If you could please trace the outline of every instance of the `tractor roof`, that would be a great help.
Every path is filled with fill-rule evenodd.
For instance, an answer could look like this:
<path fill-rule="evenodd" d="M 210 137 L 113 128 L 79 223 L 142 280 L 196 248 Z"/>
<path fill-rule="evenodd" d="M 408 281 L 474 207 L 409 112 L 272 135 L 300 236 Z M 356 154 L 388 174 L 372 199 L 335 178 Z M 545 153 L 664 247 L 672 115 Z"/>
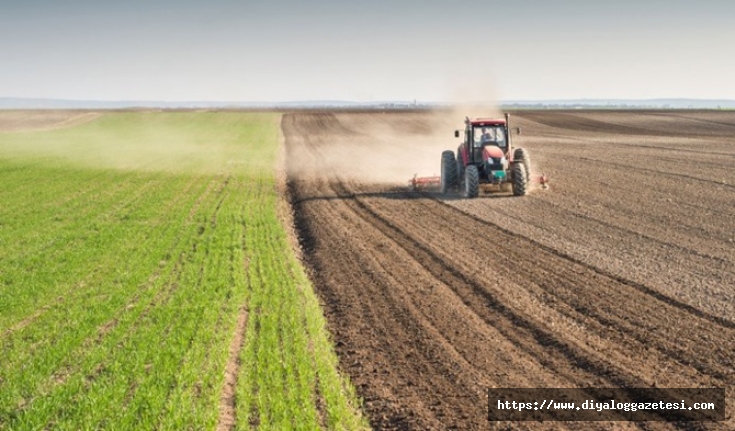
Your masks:
<path fill-rule="evenodd" d="M 486 126 L 497 125 L 503 125 L 507 124 L 505 119 L 482 118 L 478 118 L 469 121 L 472 126 L 483 126 L 488 125 Z"/>

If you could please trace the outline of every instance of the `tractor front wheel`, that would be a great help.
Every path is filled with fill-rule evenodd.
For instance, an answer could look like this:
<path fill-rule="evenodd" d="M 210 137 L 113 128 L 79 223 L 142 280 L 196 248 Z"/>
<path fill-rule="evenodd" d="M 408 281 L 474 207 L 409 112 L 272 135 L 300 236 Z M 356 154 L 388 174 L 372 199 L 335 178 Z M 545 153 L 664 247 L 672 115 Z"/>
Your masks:
<path fill-rule="evenodd" d="M 441 193 L 445 194 L 457 183 L 457 166 L 453 151 L 443 151 L 441 158 L 441 177 L 440 181 Z"/>
<path fill-rule="evenodd" d="M 479 172 L 476 165 L 469 165 L 465 167 L 464 186 L 464 194 L 466 198 L 476 198 L 479 194 Z"/>

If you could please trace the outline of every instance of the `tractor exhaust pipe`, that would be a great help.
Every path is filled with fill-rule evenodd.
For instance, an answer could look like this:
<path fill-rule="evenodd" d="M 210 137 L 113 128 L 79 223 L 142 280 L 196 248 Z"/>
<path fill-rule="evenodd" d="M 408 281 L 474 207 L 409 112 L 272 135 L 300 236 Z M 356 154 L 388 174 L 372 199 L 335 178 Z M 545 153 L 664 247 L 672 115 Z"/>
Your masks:
<path fill-rule="evenodd" d="M 510 119 L 509 121 L 510 114 L 506 112 L 505 114 L 506 126 L 506 132 L 507 136 L 506 137 L 508 144 L 508 153 L 509 155 L 512 151 L 512 145 L 511 138 L 512 132 L 511 134 Z"/>

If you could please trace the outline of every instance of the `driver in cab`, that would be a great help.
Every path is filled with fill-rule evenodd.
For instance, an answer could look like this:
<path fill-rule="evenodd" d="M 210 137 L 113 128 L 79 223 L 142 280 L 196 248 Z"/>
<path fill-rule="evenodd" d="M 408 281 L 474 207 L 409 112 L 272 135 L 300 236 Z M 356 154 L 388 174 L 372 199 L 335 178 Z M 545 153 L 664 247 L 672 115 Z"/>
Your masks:
<path fill-rule="evenodd" d="M 488 132 L 487 128 L 482 128 L 482 134 L 480 138 L 480 144 L 483 145 L 493 141 L 492 135 Z"/>

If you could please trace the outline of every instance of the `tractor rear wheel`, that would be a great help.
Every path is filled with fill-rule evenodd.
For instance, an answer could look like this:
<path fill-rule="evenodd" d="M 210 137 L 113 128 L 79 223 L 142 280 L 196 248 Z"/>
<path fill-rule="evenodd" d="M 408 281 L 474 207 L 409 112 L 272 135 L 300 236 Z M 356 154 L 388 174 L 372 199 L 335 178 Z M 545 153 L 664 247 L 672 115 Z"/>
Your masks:
<path fill-rule="evenodd" d="M 526 169 L 524 165 L 520 162 L 514 162 L 511 168 L 513 191 L 513 196 L 523 196 L 527 194 L 528 180 L 526 173 Z"/>
<path fill-rule="evenodd" d="M 464 188 L 464 194 L 466 198 L 476 198 L 479 194 L 479 172 L 476 165 L 469 165 L 465 167 Z"/>
<path fill-rule="evenodd" d="M 530 160 L 530 156 L 528 152 L 523 148 L 517 148 L 514 152 L 514 161 L 522 162 L 526 171 L 526 178 L 527 180 L 531 178 Z"/>
<path fill-rule="evenodd" d="M 453 151 L 446 151 L 442 152 L 441 161 L 441 179 L 440 181 L 441 193 L 445 194 L 457 183 L 457 166 Z"/>

